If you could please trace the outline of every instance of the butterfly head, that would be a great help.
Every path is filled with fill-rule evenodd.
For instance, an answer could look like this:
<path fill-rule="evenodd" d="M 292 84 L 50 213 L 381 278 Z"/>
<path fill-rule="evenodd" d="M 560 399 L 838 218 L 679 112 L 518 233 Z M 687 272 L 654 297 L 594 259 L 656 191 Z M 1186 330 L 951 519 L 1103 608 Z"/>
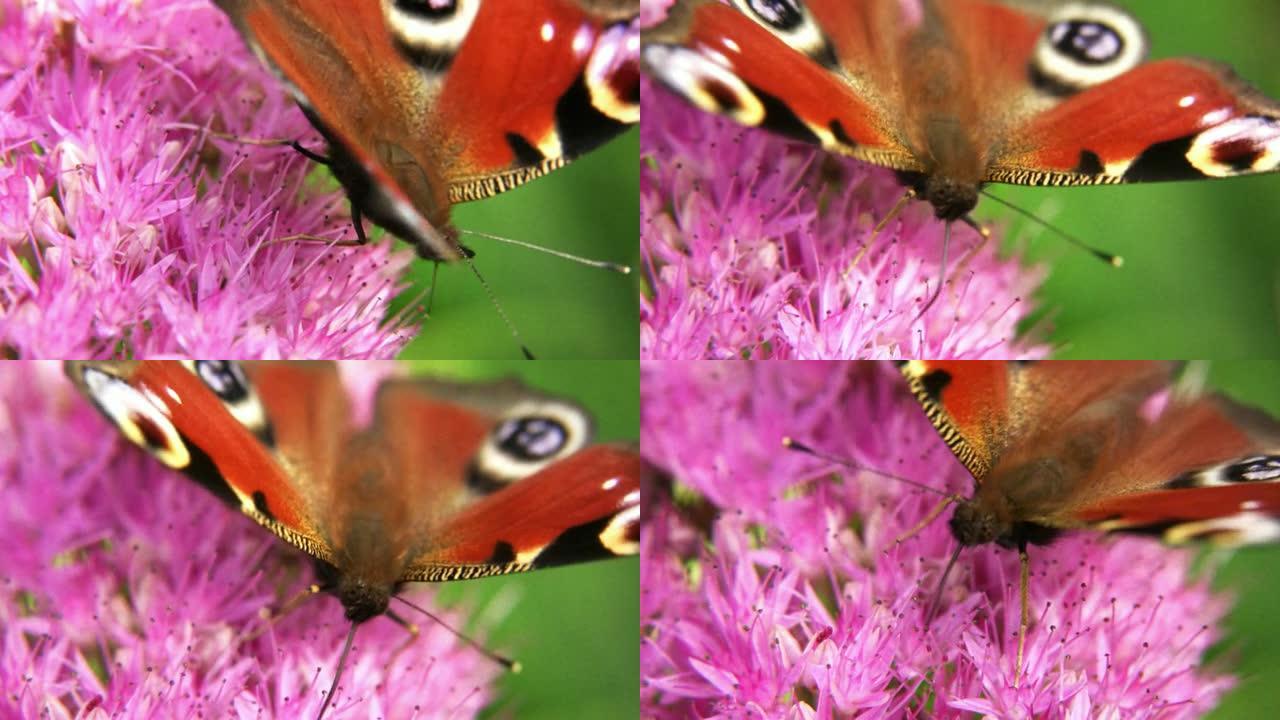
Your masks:
<path fill-rule="evenodd" d="M 927 177 L 923 185 L 922 197 L 933 206 L 936 215 L 940 220 L 951 221 L 957 220 L 967 215 L 976 207 L 978 200 L 978 185 L 955 180 L 942 174 L 934 174 Z"/>
<path fill-rule="evenodd" d="M 395 591 L 395 585 L 371 580 L 357 573 L 344 573 L 321 561 L 317 561 L 317 574 L 321 579 L 323 588 L 337 597 L 343 606 L 345 617 L 354 623 L 359 624 L 386 612 L 391 598 Z"/>
<path fill-rule="evenodd" d="M 958 504 L 949 523 L 953 535 L 962 546 L 977 546 L 997 541 L 1012 534 L 1012 527 L 1009 522 L 1000 518 L 991 509 L 976 501 L 970 500 Z"/>

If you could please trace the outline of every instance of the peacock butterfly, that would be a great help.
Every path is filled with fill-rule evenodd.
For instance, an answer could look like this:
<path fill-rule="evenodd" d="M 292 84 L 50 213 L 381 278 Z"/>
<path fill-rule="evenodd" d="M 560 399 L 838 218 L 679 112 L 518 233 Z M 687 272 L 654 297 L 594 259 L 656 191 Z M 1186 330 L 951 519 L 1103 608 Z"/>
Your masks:
<path fill-rule="evenodd" d="M 887 0 L 733 0 L 732 6 L 709 0 L 678 0 L 666 20 L 643 35 L 643 66 L 664 85 L 702 109 L 892 169 L 946 221 L 968 218 L 983 184 L 1082 185 L 1229 177 L 1280 170 L 1280 105 L 1248 86 L 1223 65 L 1201 60 L 1175 59 L 1145 63 L 1146 38 L 1137 20 L 1112 5 L 1096 2 L 1001 3 L 994 0 L 905 1 Z"/>
<path fill-rule="evenodd" d="M 948 524 L 960 547 L 993 543 L 1018 550 L 1022 561 L 1022 620 L 1016 668 L 1021 666 L 1027 614 L 1028 545 L 1049 543 L 1063 531 L 1082 528 L 1151 534 L 1171 543 L 1202 541 L 1229 546 L 1280 540 L 1280 421 L 1219 394 L 1198 393 L 1174 382 L 1176 364 L 1152 361 L 900 361 L 899 367 L 910 389 L 948 447 L 976 480 L 972 498 L 950 497 L 941 504 L 957 504 Z"/>
<path fill-rule="evenodd" d="M 458 260 L 466 254 L 449 219 L 451 204 L 492 196 L 551 172 L 639 121 L 637 0 L 263 0 L 217 0 L 257 55 L 274 67 L 329 147 L 327 162 L 349 196 L 356 233 L 363 240 L 362 216 L 412 244 L 421 257 L 436 260 Z"/>
<path fill-rule="evenodd" d="M 67 362 L 66 373 L 86 397 L 133 443 L 142 447 L 168 467 L 180 470 L 282 539 L 314 557 L 320 588 L 338 597 L 351 624 L 348 647 L 359 624 L 386 612 L 391 598 L 406 582 L 455 580 L 505 574 L 636 553 L 638 546 L 640 460 L 634 449 L 616 445 L 590 445 L 592 420 L 580 406 L 508 380 L 483 384 L 421 379 L 390 379 L 379 385 L 368 426 L 356 428 L 348 398 L 334 363 L 194 361 L 90 362 Z M 342 669 L 340 665 L 320 712 L 332 701 Z"/>

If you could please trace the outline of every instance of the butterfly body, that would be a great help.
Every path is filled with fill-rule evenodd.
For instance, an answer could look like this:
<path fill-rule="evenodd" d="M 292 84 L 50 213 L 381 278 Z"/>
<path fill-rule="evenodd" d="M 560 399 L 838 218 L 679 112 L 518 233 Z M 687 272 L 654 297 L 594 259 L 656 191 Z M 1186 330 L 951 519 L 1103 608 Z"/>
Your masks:
<path fill-rule="evenodd" d="M 314 557 L 321 586 L 342 601 L 347 618 L 356 623 L 381 615 L 402 583 L 483 577 L 634 553 L 639 519 L 639 457 L 627 447 L 589 444 L 591 420 L 575 404 L 531 390 L 514 381 L 479 384 L 403 379 L 386 381 L 379 387 L 368 426 L 358 427 L 336 368 L 328 363 L 153 362 L 68 362 L 67 374 L 125 436 L 171 468 L 181 470 L 281 538 Z"/>
<path fill-rule="evenodd" d="M 731 6 L 710 0 L 680 0 L 664 23 L 645 33 L 644 66 L 660 83 L 707 111 L 893 169 L 947 221 L 963 217 L 976 205 L 980 188 L 990 182 L 1036 185 L 1084 185 L 1234 176 L 1280 169 L 1280 105 L 1247 86 L 1222 65 L 1187 58 L 1144 63 L 1147 41 L 1137 20 L 1104 3 L 1004 3 L 991 0 L 906 1 L 890 0 L 733 0 Z"/>
<path fill-rule="evenodd" d="M 1228 545 L 1280 538 L 1280 421 L 1216 394 L 1182 394 L 1174 386 L 1174 364 L 1157 362 L 1097 362 L 1041 361 L 1036 363 L 912 361 L 899 365 L 911 389 L 951 450 L 976 479 L 973 497 L 958 503 L 949 527 L 962 546 L 995 542 L 1009 548 L 1049 542 L 1062 531 L 1087 528 L 1155 534 L 1170 542 L 1209 540 Z"/>
<path fill-rule="evenodd" d="M 448 216 L 452 203 L 488 197 L 546 174 L 638 122 L 638 36 L 631 24 L 639 11 L 635 0 L 455 0 L 447 3 L 379 0 L 217 0 L 257 55 L 277 71 L 329 146 L 329 165 L 351 200 L 356 220 L 362 215 L 414 245 L 421 257 L 452 261 L 464 256 Z"/>

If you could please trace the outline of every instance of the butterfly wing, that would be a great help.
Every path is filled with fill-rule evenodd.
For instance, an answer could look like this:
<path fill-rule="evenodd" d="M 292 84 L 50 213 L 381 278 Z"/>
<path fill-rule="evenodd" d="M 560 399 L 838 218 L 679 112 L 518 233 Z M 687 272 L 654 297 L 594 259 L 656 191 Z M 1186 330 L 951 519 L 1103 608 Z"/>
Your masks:
<path fill-rule="evenodd" d="M 329 142 L 331 169 L 344 187 L 354 208 L 405 241 L 413 243 L 421 256 L 449 260 L 462 257 L 449 226 L 448 184 L 442 174 L 439 147 L 424 142 L 418 122 L 427 115 L 430 100 L 438 90 L 438 82 L 425 79 L 392 45 L 378 1 L 334 3 L 329 0 L 218 0 L 218 5 L 232 18 L 249 46 L 278 71 L 313 124 Z"/>
<path fill-rule="evenodd" d="M 508 573 L 634 554 L 638 551 L 640 459 L 634 449 L 600 444 L 584 450 L 501 491 L 474 502 L 437 528 L 429 544 L 413 559 L 404 579 L 429 581 Z"/>
<path fill-rule="evenodd" d="M 126 437 L 169 467 L 181 471 L 289 543 L 322 560 L 332 561 L 334 548 L 315 520 L 320 463 L 339 443 L 345 417 L 345 397 L 331 366 L 306 366 L 272 363 L 250 366 L 247 376 L 236 363 L 207 361 L 148 361 L 144 362 L 67 362 L 65 371 L 77 387 Z M 311 419 L 300 427 L 291 419 L 301 417 Z"/>
<path fill-rule="evenodd" d="M 1145 63 L 1146 41 L 1138 21 L 1115 8 L 1099 4 L 963 0 L 934 4 L 810 0 L 806 3 L 761 5 L 735 0 L 732 8 L 710 0 L 679 0 L 666 21 L 645 35 L 644 64 L 660 82 L 701 108 L 891 168 L 918 173 L 944 172 L 955 180 L 1041 185 L 1093 184 L 1216 177 L 1275 171 L 1280 165 L 1280 105 L 1244 84 L 1224 65 L 1185 59 Z"/>
<path fill-rule="evenodd" d="M 427 4 L 316 0 L 217 0 L 251 46 L 282 74 L 309 118 L 329 142 L 332 168 L 355 208 L 432 259 L 458 260 L 462 255 L 449 222 L 450 203 L 486 197 L 526 182 L 562 165 L 638 120 L 637 33 L 627 22 L 639 12 L 635 2 L 608 0 L 581 4 L 567 0 L 508 2 L 468 0 L 440 10 Z"/>
<path fill-rule="evenodd" d="M 710 0 L 677 0 L 665 22 L 644 33 L 642 59 L 645 69 L 661 84 L 705 111 L 721 114 L 741 124 L 766 129 L 866 161 L 901 170 L 922 171 L 924 167 L 911 150 L 901 129 L 901 98 L 892 93 L 892 54 L 880 52 L 897 38 L 898 4 L 878 1 L 856 3 L 821 0 L 786 7 L 775 2 L 772 23 L 760 20 L 745 2 L 726 5 Z"/>
<path fill-rule="evenodd" d="M 479 4 L 469 31 L 441 74 L 441 84 L 425 131 L 443 150 L 443 170 L 452 201 L 461 202 L 490 196 L 545 174 L 611 138 L 639 121 L 637 0 L 528 0 L 505 2 L 489 0 Z"/>
<path fill-rule="evenodd" d="M 993 156 L 986 180 L 1040 185 L 1091 184 L 1217 178 L 1276 171 L 1280 166 L 1280 104 L 1266 97 L 1236 77 L 1228 67 L 1207 61 L 1176 59 L 1144 64 L 1103 84 L 1075 93 L 1012 130 L 1000 153 Z"/>
<path fill-rule="evenodd" d="M 1111 405 L 1110 412 L 1132 414 L 1154 392 L 1169 383 L 1174 365 L 1156 361 L 1050 361 L 1028 362 L 998 361 L 900 361 L 898 365 L 909 387 L 950 449 L 980 484 L 1003 456 L 1032 441 L 1038 433 L 1054 429 L 1086 407 L 1096 408 L 1101 400 Z"/>
<path fill-rule="evenodd" d="M 438 581 L 514 572 L 637 552 L 640 458 L 634 450 L 610 445 L 590 446 L 591 422 L 585 411 L 571 402 L 535 392 L 512 380 L 488 384 L 404 380 L 385 384 L 378 393 L 373 434 L 384 442 L 387 456 L 396 459 L 388 481 L 402 484 L 389 492 L 399 498 L 424 498 L 390 523 L 402 523 L 413 542 L 403 581 Z"/>
<path fill-rule="evenodd" d="M 1264 413 L 1216 394 L 1172 405 L 1144 430 L 1134 444 L 1104 461 L 1063 505 L 1062 516 L 1106 529 L 1160 534 L 1167 542 L 1179 543 L 1202 539 L 1226 545 L 1280 540 L 1280 423 Z"/>
<path fill-rule="evenodd" d="M 1145 62 L 1148 42 L 1138 21 L 1117 8 L 1102 4 L 1042 3 L 1016 6 L 1031 35 L 1021 32 L 1013 56 L 1026 60 L 1013 64 L 992 56 L 982 65 L 1009 67 L 1021 76 L 988 94 L 1005 111 L 987 121 L 993 132 L 985 181 L 1038 185 L 1102 184 L 1224 177 L 1274 171 L 1280 167 L 1280 105 L 1245 83 L 1225 64 L 1186 58 Z M 962 37 L 975 37 L 999 54 L 1011 34 L 1001 28 L 999 42 L 992 42 L 982 33 L 961 33 Z"/>

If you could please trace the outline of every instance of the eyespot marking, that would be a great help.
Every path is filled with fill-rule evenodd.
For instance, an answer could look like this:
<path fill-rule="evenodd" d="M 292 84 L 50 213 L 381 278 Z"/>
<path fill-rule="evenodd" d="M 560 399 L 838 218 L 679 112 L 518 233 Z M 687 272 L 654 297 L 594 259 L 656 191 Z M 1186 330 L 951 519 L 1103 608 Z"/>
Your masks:
<path fill-rule="evenodd" d="M 184 440 L 169 416 L 163 400 L 145 390 L 141 390 L 120 378 L 92 367 L 84 367 L 81 377 L 93 403 L 119 430 L 132 443 L 146 450 L 168 467 L 181 470 L 191 464 L 191 455 Z"/>
<path fill-rule="evenodd" d="M 382 9 L 385 22 L 400 52 L 423 71 L 438 73 L 447 69 L 467 36 L 478 12 L 481 0 L 382 0 Z"/>
<path fill-rule="evenodd" d="M 1044 93 L 1057 96 L 1069 94 L 1104 83 L 1132 69 L 1142 62 L 1148 52 L 1145 32 L 1135 18 L 1110 5 L 1085 2 L 1069 2 L 1059 7 L 1053 12 L 1033 54 L 1029 70 L 1033 83 Z"/>
<path fill-rule="evenodd" d="M 1230 177 L 1243 174 L 1270 172 L 1280 169 L 1280 119 L 1256 115 L 1230 119 L 1196 135 L 1186 153 L 1186 160 L 1194 168 L 1207 177 Z"/>
<path fill-rule="evenodd" d="M 497 422 L 477 455 L 470 472 L 469 483 L 475 492 L 490 492 L 505 484 L 528 476 L 584 447 L 591 437 L 591 423 L 585 411 L 569 402 L 553 399 L 537 399 L 520 402 L 509 408 Z"/>

